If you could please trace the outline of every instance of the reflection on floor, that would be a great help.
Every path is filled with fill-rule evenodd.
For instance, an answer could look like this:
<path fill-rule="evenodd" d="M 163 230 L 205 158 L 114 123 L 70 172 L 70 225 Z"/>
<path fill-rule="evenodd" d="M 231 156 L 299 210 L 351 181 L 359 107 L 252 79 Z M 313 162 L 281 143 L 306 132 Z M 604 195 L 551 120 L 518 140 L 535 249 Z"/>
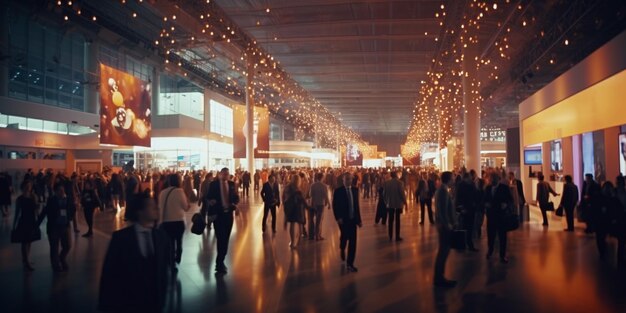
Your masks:
<path fill-rule="evenodd" d="M 356 264 L 359 273 L 347 273 L 340 261 L 338 250 L 338 230 L 330 212 L 326 211 L 323 227 L 324 241 L 304 241 L 296 251 L 290 251 L 288 235 L 280 226 L 277 235 L 261 235 L 262 205 L 257 197 L 241 205 L 242 213 L 237 219 L 231 240 L 231 249 L 226 262 L 231 271 L 224 277 L 214 275 L 215 241 L 212 233 L 202 236 L 186 233 L 184 240 L 184 255 L 176 283 L 169 292 L 166 311 L 173 312 L 626 312 L 626 278 L 615 269 L 614 263 L 603 263 L 598 260 L 594 238 L 586 235 L 579 229 L 574 233 L 564 233 L 561 219 L 553 218 L 550 229 L 544 229 L 535 220 L 510 235 L 510 264 L 502 265 L 494 258 L 490 261 L 485 260 L 486 239 L 479 240 L 480 252 L 452 252 L 448 262 L 447 277 L 459 280 L 459 286 L 450 290 L 440 290 L 432 287 L 432 271 L 437 239 L 434 226 L 419 225 L 417 211 L 411 207 L 403 217 L 402 234 L 405 240 L 400 243 L 388 242 L 385 225 L 373 225 L 375 201 L 363 200 L 364 227 L 360 230 Z M 95 312 L 101 264 L 112 231 L 125 225 L 111 213 L 99 213 L 97 217 L 96 235 L 90 240 L 76 236 L 69 260 L 70 272 L 58 275 L 53 274 L 48 261 L 48 247 L 46 239 L 33 243 L 32 256 L 36 270 L 32 273 L 22 272 L 18 245 L 8 243 L 12 219 L 4 219 L 0 227 L 0 306 L 4 312 Z"/>

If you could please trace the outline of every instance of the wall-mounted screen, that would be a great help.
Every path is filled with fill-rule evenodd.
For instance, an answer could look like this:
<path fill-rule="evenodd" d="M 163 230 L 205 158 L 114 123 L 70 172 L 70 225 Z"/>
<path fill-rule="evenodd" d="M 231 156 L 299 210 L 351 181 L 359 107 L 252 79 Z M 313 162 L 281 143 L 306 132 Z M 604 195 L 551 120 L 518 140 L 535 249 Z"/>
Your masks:
<path fill-rule="evenodd" d="M 541 165 L 542 163 L 542 151 L 537 149 L 534 149 L 530 150 L 524 150 L 524 164 L 527 165 Z"/>
<path fill-rule="evenodd" d="M 563 171 L 562 166 L 562 142 L 559 138 L 559 140 L 555 140 L 551 142 L 551 170 L 555 172 Z"/>

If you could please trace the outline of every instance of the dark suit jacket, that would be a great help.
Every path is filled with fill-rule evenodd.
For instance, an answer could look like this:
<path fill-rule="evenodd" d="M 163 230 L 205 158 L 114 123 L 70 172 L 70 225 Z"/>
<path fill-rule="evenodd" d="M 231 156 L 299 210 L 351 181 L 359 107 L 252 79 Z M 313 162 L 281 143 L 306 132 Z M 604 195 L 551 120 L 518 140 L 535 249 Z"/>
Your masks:
<path fill-rule="evenodd" d="M 268 182 L 267 182 L 263 184 L 263 187 L 261 191 L 261 196 L 264 202 L 268 205 L 275 205 L 279 206 L 280 204 L 280 200 L 278 184 L 274 184 L 273 186 Z"/>
<path fill-rule="evenodd" d="M 566 183 L 563 188 L 563 194 L 562 194 L 560 206 L 561 206 L 567 209 L 571 209 L 575 208 L 578 203 L 579 199 L 578 189 L 577 186 L 573 183 Z"/>
<path fill-rule="evenodd" d="M 209 184 L 208 192 L 206 197 L 209 201 L 211 200 L 215 200 L 216 204 L 209 207 L 208 215 L 215 215 L 226 212 L 227 213 L 231 213 L 236 209 L 235 205 L 239 204 L 239 195 L 234 182 L 228 180 L 229 192 L 229 198 L 227 202 L 230 206 L 228 208 L 224 208 L 222 204 L 221 188 L 220 187 L 221 182 L 218 178 Z"/>
<path fill-rule="evenodd" d="M 173 262 L 170 247 L 169 237 L 160 229 L 153 229 L 154 259 L 156 266 L 150 270 L 145 264 L 145 258 L 141 255 L 135 227 L 131 226 L 113 233 L 103 265 L 100 283 L 99 306 L 100 310 L 119 312 L 130 312 L 134 310 L 148 312 L 160 312 L 165 300 L 170 270 Z"/>
<path fill-rule="evenodd" d="M 75 214 L 75 207 L 72 203 L 72 199 L 70 197 L 66 197 L 66 204 L 64 208 L 59 205 L 59 198 L 55 195 L 50 197 L 49 197 L 45 206 L 39 216 L 38 220 L 37 225 L 41 224 L 44 218 L 47 218 L 47 233 L 50 234 L 54 230 L 60 227 L 65 227 L 69 226 Z M 57 222 L 60 216 L 63 209 L 66 209 L 66 225 L 59 225 Z"/>
<path fill-rule="evenodd" d="M 501 183 L 496 187 L 495 194 L 493 191 L 492 185 L 487 186 L 485 190 L 485 204 L 488 205 L 486 212 L 488 216 L 496 216 L 503 215 L 508 207 L 513 201 L 509 186 Z M 505 209 L 502 207 L 506 205 Z"/>
<path fill-rule="evenodd" d="M 357 225 L 362 223 L 361 218 L 360 212 L 359 197 L 359 192 L 358 188 L 351 187 L 352 197 L 353 195 L 354 219 L 352 220 L 349 217 L 349 202 L 348 195 L 346 187 L 341 187 L 337 188 L 334 192 L 333 197 L 333 209 L 334 215 L 336 220 L 342 219 L 344 223 L 348 221 L 353 221 Z"/>

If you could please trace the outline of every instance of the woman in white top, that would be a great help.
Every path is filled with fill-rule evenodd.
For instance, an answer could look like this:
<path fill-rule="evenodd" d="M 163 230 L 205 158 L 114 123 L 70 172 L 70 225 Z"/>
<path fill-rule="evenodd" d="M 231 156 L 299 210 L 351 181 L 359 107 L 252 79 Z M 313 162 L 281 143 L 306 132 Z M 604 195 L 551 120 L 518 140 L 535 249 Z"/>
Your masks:
<path fill-rule="evenodd" d="M 162 190 L 159 196 L 160 228 L 167 233 L 171 240 L 172 253 L 176 264 L 180 264 L 182 253 L 182 239 L 185 229 L 185 212 L 189 211 L 190 207 L 187 197 L 184 191 L 181 187 L 181 178 L 179 174 L 170 174 L 167 179 L 168 187 Z M 174 269 L 176 272 L 176 265 L 174 265 Z"/>

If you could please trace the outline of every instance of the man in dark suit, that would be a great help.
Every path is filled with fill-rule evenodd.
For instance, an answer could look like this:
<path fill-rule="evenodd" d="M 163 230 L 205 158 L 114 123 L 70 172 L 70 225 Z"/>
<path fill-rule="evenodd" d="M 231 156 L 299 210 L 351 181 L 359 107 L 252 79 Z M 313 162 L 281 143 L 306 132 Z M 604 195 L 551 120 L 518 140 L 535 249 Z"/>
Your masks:
<path fill-rule="evenodd" d="M 473 238 L 475 222 L 477 191 L 469 173 L 463 173 L 462 180 L 459 184 L 456 193 L 456 211 L 461 214 L 461 225 L 466 231 L 466 243 L 470 251 L 478 251 L 473 244 Z"/>
<path fill-rule="evenodd" d="M 229 181 L 230 174 L 228 168 L 223 168 L 220 172 L 217 180 L 210 183 L 207 196 L 209 207 L 208 213 L 209 220 L 213 220 L 217 239 L 217 254 L 215 271 L 220 274 L 227 274 L 227 268 L 224 263 L 227 252 L 234 219 L 233 213 L 238 214 L 236 205 L 239 203 L 239 197 L 234 182 Z"/>
<path fill-rule="evenodd" d="M 346 245 L 348 245 L 348 249 L 347 268 L 349 272 L 357 272 L 358 270 L 354 265 L 355 256 L 357 241 L 357 226 L 362 227 L 359 202 L 359 193 L 358 188 L 352 187 L 352 174 L 346 173 L 343 177 L 343 186 L 336 189 L 333 195 L 333 212 L 340 229 L 340 251 L 342 260 L 346 260 L 345 253 Z"/>
<path fill-rule="evenodd" d="M 276 184 L 276 179 L 273 174 L 269 176 L 268 182 L 264 183 L 261 192 L 261 196 L 264 203 L 264 211 L 262 223 L 262 231 L 264 234 L 266 227 L 267 214 L 271 212 L 272 222 L 272 229 L 273 233 L 276 233 L 276 207 L 280 205 L 280 197 L 278 184 Z"/>
<path fill-rule="evenodd" d="M 501 177 L 496 173 L 492 173 L 490 179 L 490 185 L 487 186 L 485 190 L 485 203 L 487 219 L 488 247 L 487 259 L 489 260 L 494 251 L 495 240 L 497 235 L 500 244 L 499 249 L 500 259 L 502 263 L 508 263 L 508 260 L 506 252 L 507 246 L 507 233 L 502 224 L 502 218 L 507 212 L 509 205 L 513 202 L 513 198 L 510 192 L 508 185 L 501 183 Z"/>
<path fill-rule="evenodd" d="M 600 184 L 595 181 L 593 174 L 586 173 L 585 176 L 585 181 L 583 182 L 581 206 L 582 210 L 582 216 L 583 220 L 587 223 L 586 233 L 592 233 L 593 231 L 592 215 L 600 209 L 601 197 L 602 197 Z"/>
<path fill-rule="evenodd" d="M 68 265 L 66 259 L 71 247 L 70 225 L 72 220 L 75 215 L 75 207 L 65 192 L 65 187 L 63 183 L 57 183 L 54 187 L 55 196 L 49 197 L 46 205 L 40 214 L 38 220 L 38 225 L 40 225 L 44 218 L 47 218 L 47 232 L 50 248 L 50 259 L 52 267 L 55 272 L 68 271 Z M 59 253 L 59 246 L 62 248 Z"/>
<path fill-rule="evenodd" d="M 570 232 L 574 231 L 574 209 L 578 203 L 579 197 L 578 188 L 573 182 L 572 176 L 566 174 L 565 179 L 565 184 L 563 188 L 563 192 L 560 205 L 558 205 L 564 209 L 566 216 L 567 226 L 568 227 L 564 230 Z"/>
<path fill-rule="evenodd" d="M 173 261 L 169 237 L 161 230 L 153 227 L 159 215 L 155 203 L 147 193 L 140 193 L 127 202 L 127 217 L 133 225 L 113 233 L 105 258 L 102 270 L 99 295 L 99 309 L 104 311 L 123 312 L 160 312 L 163 306 Z"/>
<path fill-rule="evenodd" d="M 436 190 L 435 183 L 431 177 L 427 178 L 425 173 L 424 176 L 418 183 L 418 187 L 416 191 L 415 198 L 419 199 L 420 207 L 420 224 L 424 224 L 425 212 L 427 208 L 428 217 L 431 224 L 434 224 L 432 205 L 432 199 Z"/>

